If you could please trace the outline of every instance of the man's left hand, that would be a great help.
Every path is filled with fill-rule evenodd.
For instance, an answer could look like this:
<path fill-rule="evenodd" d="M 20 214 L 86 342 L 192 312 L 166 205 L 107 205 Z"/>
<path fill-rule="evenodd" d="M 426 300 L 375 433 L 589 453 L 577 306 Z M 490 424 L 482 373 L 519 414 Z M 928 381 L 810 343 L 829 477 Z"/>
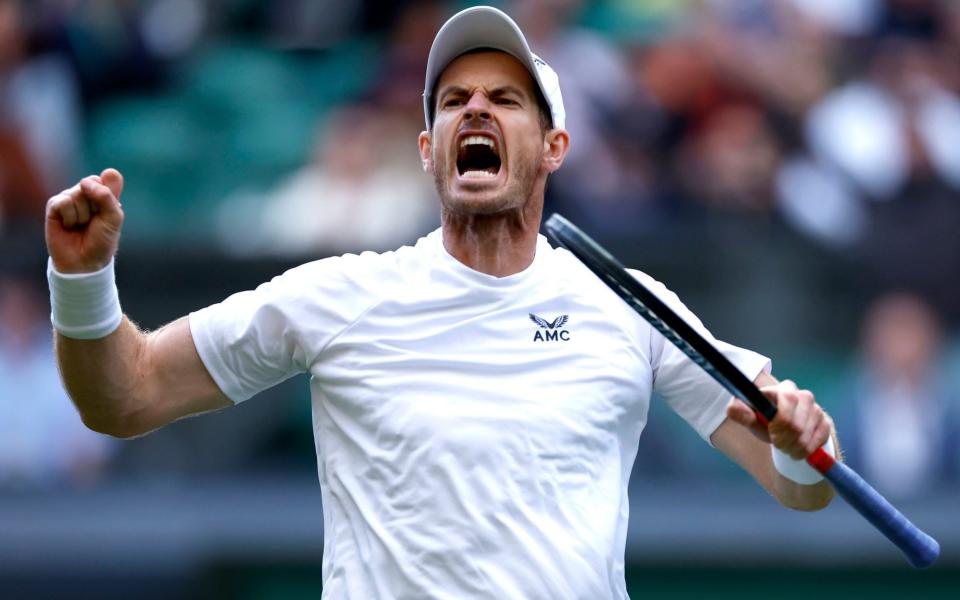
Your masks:
<path fill-rule="evenodd" d="M 773 445 L 781 451 L 797 460 L 802 460 L 826 443 L 833 430 L 833 422 L 829 415 L 816 403 L 813 393 L 808 390 L 800 390 L 791 380 L 785 380 L 775 385 L 761 387 L 760 391 L 777 407 L 777 414 L 768 426 L 764 426 L 752 409 L 739 399 L 733 397 L 727 407 L 727 414 L 730 419 L 747 428 L 758 438 Z"/>

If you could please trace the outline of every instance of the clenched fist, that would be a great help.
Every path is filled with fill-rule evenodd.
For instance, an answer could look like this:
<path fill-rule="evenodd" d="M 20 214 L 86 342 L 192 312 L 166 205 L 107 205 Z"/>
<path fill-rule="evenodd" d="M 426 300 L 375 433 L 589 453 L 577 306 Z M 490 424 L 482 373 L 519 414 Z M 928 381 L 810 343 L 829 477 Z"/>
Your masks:
<path fill-rule="evenodd" d="M 56 270 L 62 273 L 94 272 L 106 266 L 117 252 L 124 215 L 119 199 L 123 188 L 123 177 L 117 170 L 108 168 L 99 175 L 92 175 L 84 178 L 74 186 L 49 199 L 46 208 L 45 233 L 48 250 Z"/>

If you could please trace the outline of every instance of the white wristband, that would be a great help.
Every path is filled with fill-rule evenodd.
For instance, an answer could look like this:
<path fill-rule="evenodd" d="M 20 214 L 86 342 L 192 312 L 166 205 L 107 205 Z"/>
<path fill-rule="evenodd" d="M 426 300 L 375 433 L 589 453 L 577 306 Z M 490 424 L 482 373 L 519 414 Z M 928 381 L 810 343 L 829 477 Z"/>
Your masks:
<path fill-rule="evenodd" d="M 811 485 L 819 482 L 823 479 L 822 475 L 807 463 L 806 460 L 794 460 L 790 456 L 771 445 L 773 461 L 774 466 L 779 473 L 788 479 L 800 484 L 807 485 Z M 832 435 L 823 446 L 823 450 L 832 457 L 836 458 Z"/>
<path fill-rule="evenodd" d="M 118 328 L 122 320 L 122 314 L 115 279 L 113 258 L 106 267 L 91 273 L 66 274 L 56 271 L 50 258 L 47 267 L 47 276 L 50 289 L 51 321 L 56 330 L 66 337 L 77 339 L 97 339 L 107 336 Z"/>

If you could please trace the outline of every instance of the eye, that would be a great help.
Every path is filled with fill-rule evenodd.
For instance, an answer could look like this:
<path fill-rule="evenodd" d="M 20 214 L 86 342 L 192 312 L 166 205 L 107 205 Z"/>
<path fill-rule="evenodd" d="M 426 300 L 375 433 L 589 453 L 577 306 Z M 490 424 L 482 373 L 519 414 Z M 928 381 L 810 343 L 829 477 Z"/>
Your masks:
<path fill-rule="evenodd" d="M 463 104 L 463 99 L 455 97 L 451 97 L 444 100 L 441 105 L 442 108 L 446 108 L 459 106 Z"/>
<path fill-rule="evenodd" d="M 514 99 L 503 97 L 501 97 L 495 100 L 496 104 L 500 105 L 507 106 L 517 105 L 518 103 Z"/>

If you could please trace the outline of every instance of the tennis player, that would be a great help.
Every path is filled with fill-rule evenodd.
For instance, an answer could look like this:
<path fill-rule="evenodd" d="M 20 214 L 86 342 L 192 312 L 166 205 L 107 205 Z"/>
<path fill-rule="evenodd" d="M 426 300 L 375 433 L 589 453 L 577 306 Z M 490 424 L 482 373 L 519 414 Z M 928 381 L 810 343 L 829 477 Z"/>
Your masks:
<path fill-rule="evenodd" d="M 784 505 L 801 510 L 818 510 L 831 500 L 831 488 L 799 459 L 825 444 L 832 453 L 833 424 L 809 392 L 772 378 L 768 358 L 713 339 L 700 322 L 666 287 L 639 271 L 634 274 L 711 341 L 778 405 L 777 418 L 767 427 L 624 304 L 568 252 L 551 248 L 539 232 L 547 177 L 561 167 L 570 143 L 557 74 L 530 50 L 516 23 L 497 9 L 477 6 L 455 15 L 438 31 L 427 64 L 424 97 L 426 129 L 418 137 L 423 169 L 435 179 L 443 225 L 412 246 L 381 254 L 348 255 L 311 262 L 149 333 L 141 331 L 121 313 L 112 267 L 123 223 L 121 174 L 113 169 L 88 177 L 48 202 L 46 228 L 56 352 L 64 382 L 89 428 L 120 437 L 138 436 L 184 417 L 236 404 L 300 372 L 310 372 L 316 448 L 324 514 L 323 594 L 325 598 L 431 598 L 572 599 L 625 598 L 624 554 L 628 514 L 627 483 L 654 391 L 708 442 L 744 468 Z"/>

